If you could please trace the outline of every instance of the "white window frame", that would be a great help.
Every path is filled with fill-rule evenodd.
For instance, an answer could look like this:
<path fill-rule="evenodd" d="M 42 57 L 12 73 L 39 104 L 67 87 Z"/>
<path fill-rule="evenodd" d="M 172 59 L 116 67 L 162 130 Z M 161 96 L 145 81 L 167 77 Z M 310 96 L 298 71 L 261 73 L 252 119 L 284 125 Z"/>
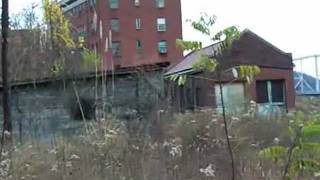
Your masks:
<path fill-rule="evenodd" d="M 157 31 L 160 32 L 165 32 L 167 29 L 167 25 L 166 18 L 160 17 L 162 18 L 157 18 Z"/>
<path fill-rule="evenodd" d="M 140 30 L 141 28 L 141 18 L 136 18 L 135 22 L 135 26 L 136 30 Z"/>

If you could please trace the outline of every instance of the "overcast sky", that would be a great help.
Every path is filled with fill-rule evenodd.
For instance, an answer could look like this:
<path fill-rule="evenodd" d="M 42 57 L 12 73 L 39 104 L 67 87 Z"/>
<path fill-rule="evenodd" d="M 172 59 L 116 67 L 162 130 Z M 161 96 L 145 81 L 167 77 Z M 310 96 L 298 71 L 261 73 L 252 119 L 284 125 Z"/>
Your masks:
<path fill-rule="evenodd" d="M 265 39 L 286 52 L 292 52 L 295 58 L 296 57 L 313 54 L 320 54 L 320 0 L 182 0 L 183 23 L 187 19 L 196 19 L 200 16 L 200 12 L 205 12 L 208 14 L 215 14 L 218 18 L 217 29 L 228 26 L 234 25 L 238 25 L 241 29 L 248 28 Z M 27 6 L 33 2 L 42 2 L 39 0 L 9 0 L 11 12 L 16 12 Z M 203 39 L 200 34 L 194 32 L 187 23 L 184 23 L 184 29 L 183 34 L 185 39 L 192 40 Z"/>

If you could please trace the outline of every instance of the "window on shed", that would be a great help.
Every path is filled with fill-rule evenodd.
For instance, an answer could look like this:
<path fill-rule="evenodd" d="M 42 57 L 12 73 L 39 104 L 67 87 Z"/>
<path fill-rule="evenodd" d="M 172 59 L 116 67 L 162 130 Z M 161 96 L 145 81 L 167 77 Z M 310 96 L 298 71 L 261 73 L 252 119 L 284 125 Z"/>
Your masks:
<path fill-rule="evenodd" d="M 258 81 L 257 80 L 256 85 L 257 103 L 284 103 L 285 99 L 284 85 L 284 81 L 282 80 L 266 80 L 264 81 Z"/>
<path fill-rule="evenodd" d="M 257 103 L 267 103 L 269 101 L 268 92 L 268 88 L 267 81 L 257 81 L 256 84 L 256 89 Z"/>

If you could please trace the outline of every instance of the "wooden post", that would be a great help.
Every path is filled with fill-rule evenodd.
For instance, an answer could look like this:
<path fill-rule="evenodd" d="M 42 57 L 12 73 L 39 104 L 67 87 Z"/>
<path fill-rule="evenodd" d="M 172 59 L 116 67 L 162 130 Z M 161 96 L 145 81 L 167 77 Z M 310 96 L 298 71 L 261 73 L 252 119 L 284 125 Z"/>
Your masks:
<path fill-rule="evenodd" d="M 2 50 L 1 54 L 2 62 L 1 61 L 2 69 L 2 75 L 3 95 L 3 126 L 4 130 L 10 132 L 11 134 L 12 129 L 12 125 L 10 119 L 10 105 L 9 107 L 10 102 L 9 93 L 10 87 L 8 79 L 8 63 L 7 59 L 8 51 L 8 42 L 7 37 L 8 39 L 9 19 L 9 9 L 8 0 L 2 0 L 2 22 L 1 20 L 2 28 Z"/>

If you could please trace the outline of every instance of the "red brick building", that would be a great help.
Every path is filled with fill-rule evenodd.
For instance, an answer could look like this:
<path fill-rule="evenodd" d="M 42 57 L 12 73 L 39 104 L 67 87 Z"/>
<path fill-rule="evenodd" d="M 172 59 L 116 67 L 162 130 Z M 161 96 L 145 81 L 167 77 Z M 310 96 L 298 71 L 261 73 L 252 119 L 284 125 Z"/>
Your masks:
<path fill-rule="evenodd" d="M 168 65 L 181 59 L 183 56 L 182 52 L 176 48 L 175 43 L 176 39 L 182 38 L 181 5 L 180 0 L 62 0 L 60 3 L 65 14 L 70 20 L 73 27 L 74 36 L 78 38 L 84 37 L 87 48 L 96 51 L 102 57 L 105 68 L 110 69 L 112 66 L 116 68 L 127 68 L 148 65 Z"/>

